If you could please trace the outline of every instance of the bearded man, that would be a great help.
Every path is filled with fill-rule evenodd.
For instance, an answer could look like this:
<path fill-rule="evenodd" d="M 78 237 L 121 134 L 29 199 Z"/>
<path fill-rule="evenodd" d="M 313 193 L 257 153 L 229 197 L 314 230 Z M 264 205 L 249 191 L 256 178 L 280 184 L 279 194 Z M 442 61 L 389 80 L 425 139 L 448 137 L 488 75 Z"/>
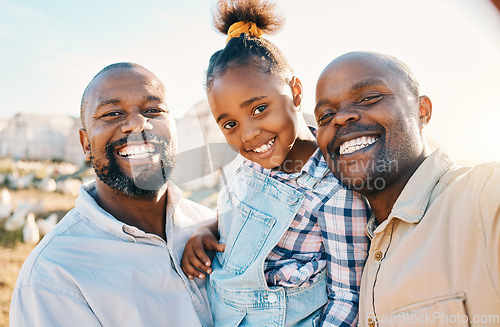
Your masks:
<path fill-rule="evenodd" d="M 212 321 L 204 286 L 186 278 L 179 265 L 185 242 L 197 227 L 215 214 L 209 209 L 182 198 L 180 190 L 168 180 L 177 154 L 176 131 L 172 115 L 166 104 L 164 85 L 153 73 L 141 66 L 131 63 L 118 63 L 107 66 L 94 77 L 87 87 L 82 98 L 80 140 L 85 156 L 92 164 L 97 176 L 96 180 L 82 186 L 74 209 L 65 216 L 54 230 L 45 237 L 30 255 L 22 267 L 12 299 L 10 315 L 11 326 L 212 326 Z"/>
<path fill-rule="evenodd" d="M 391 56 L 369 52 L 353 52 L 341 56 L 332 61 L 321 74 L 317 84 L 315 113 L 318 124 L 317 140 L 328 165 L 341 182 L 365 196 L 369 202 L 373 213 L 365 230 L 372 242 L 362 276 L 359 307 L 359 327 L 421 326 L 500 326 L 500 163 L 483 163 L 473 167 L 460 167 L 440 149 L 431 153 L 425 141 L 423 130 L 432 117 L 432 103 L 428 97 L 419 93 L 418 82 L 406 64 Z"/>

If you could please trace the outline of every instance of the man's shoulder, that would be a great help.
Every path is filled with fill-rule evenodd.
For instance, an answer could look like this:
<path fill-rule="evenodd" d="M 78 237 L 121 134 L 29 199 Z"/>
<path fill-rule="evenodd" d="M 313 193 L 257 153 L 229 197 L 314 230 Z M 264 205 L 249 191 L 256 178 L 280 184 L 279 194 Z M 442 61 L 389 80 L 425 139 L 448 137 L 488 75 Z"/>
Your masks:
<path fill-rule="evenodd" d="M 466 183 L 467 187 L 471 189 L 474 194 L 475 198 L 471 199 L 476 202 L 477 208 L 481 211 L 481 215 L 483 218 L 487 216 L 499 218 L 500 208 L 500 162 L 485 162 L 470 169 L 462 178 Z M 456 184 L 460 184 L 458 180 Z"/>
<path fill-rule="evenodd" d="M 452 166 L 441 178 L 434 188 L 432 198 L 437 200 L 441 198 L 447 202 L 438 201 L 439 204 L 445 203 L 449 204 L 448 210 L 455 212 L 460 216 L 469 211 L 471 216 L 481 217 L 481 220 L 488 219 L 499 219 L 494 217 L 500 212 L 500 162 L 485 162 L 472 167 Z M 471 224 L 474 220 L 468 219 Z"/>
<path fill-rule="evenodd" d="M 500 178 L 500 162 L 494 161 L 490 161 L 492 162 L 484 162 L 472 167 L 469 171 L 469 174 L 471 174 L 474 176 L 478 175 L 477 176 L 476 178 L 481 178 L 478 176 L 482 176 L 486 174 L 490 177 L 496 178 Z"/>
<path fill-rule="evenodd" d="M 473 166 L 458 166 L 456 165 L 450 168 L 448 172 L 442 176 L 438 183 L 445 184 L 450 190 L 466 187 L 470 190 L 480 191 L 489 183 L 494 183 L 500 186 L 500 162 L 486 162 Z"/>
<path fill-rule="evenodd" d="M 76 242 L 76 238 L 81 234 L 78 230 L 81 222 L 84 217 L 79 214 L 74 208 L 65 215 L 52 231 L 45 235 L 40 242 L 29 255 L 25 261 L 18 276 L 18 286 L 22 286 L 22 284 L 29 284 L 37 281 L 50 283 L 54 270 L 52 269 L 54 265 L 61 265 L 72 264 L 69 259 L 75 255 L 67 245 Z"/>

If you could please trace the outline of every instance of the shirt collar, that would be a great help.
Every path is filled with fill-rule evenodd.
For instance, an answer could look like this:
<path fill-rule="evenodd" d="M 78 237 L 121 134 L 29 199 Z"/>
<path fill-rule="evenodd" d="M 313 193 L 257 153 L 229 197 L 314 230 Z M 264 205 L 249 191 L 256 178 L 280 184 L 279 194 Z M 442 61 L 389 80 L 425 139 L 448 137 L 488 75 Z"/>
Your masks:
<path fill-rule="evenodd" d="M 75 208 L 83 214 L 84 216 L 101 229 L 127 241 L 137 241 L 137 237 L 143 240 L 154 238 L 158 238 L 158 236 L 147 233 L 134 226 L 129 225 L 122 222 L 100 207 L 91 194 L 94 194 L 96 185 L 94 180 L 84 184 L 80 187 L 79 194 L 76 200 Z M 169 181 L 168 180 L 167 195 L 167 204 L 166 217 L 167 221 L 166 228 L 172 225 L 175 210 L 181 198 L 182 192 L 176 185 Z"/>
<path fill-rule="evenodd" d="M 330 168 L 328 166 L 320 149 L 316 149 L 316 150 L 302 169 L 302 173 L 306 173 L 317 180 L 321 180 L 324 176 L 330 172 Z"/>
<path fill-rule="evenodd" d="M 369 219 L 365 228 L 366 233 L 370 239 L 371 241 L 375 235 L 375 231 L 378 226 L 376 219 L 374 214 L 372 213 Z"/>
<path fill-rule="evenodd" d="M 80 186 L 79 194 L 75 202 L 75 209 L 88 219 L 95 225 L 104 231 L 127 241 L 134 241 L 132 236 L 126 234 L 123 230 L 124 224 L 115 218 L 109 213 L 100 207 L 91 194 L 95 194 L 96 188 L 95 180 L 94 180 Z"/>
<path fill-rule="evenodd" d="M 173 220 L 174 218 L 174 213 L 175 209 L 179 203 L 180 200 L 182 195 L 182 191 L 174 184 L 172 182 L 168 181 L 167 196 L 167 205 L 166 216 L 167 220 Z"/>
<path fill-rule="evenodd" d="M 426 158 L 411 177 L 396 201 L 390 214 L 387 220 L 379 226 L 373 214 L 367 224 L 366 231 L 369 237 L 373 238 L 375 234 L 375 230 L 380 227 L 380 231 L 388 224 L 391 219 L 396 218 L 409 223 L 418 223 L 423 217 L 430 200 L 433 191 L 436 185 L 445 173 L 450 169 L 454 162 L 444 153 L 440 150 L 437 150 Z"/>

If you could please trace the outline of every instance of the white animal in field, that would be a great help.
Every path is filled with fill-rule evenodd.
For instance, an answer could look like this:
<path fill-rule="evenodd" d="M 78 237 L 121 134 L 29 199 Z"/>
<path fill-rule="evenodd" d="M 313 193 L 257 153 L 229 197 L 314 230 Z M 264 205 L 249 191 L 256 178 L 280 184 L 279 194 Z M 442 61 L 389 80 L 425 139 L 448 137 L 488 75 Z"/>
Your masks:
<path fill-rule="evenodd" d="M 56 225 L 58 220 L 58 217 L 56 213 L 51 213 L 47 218 L 43 219 L 39 219 L 36 221 L 39 231 L 41 235 L 45 235 L 51 231 Z"/>
<path fill-rule="evenodd" d="M 18 207 L 14 212 L 7 220 L 5 224 L 4 229 L 8 231 L 13 231 L 19 229 L 24 226 L 29 209 L 23 206 L 19 207 L 18 205 Z"/>
<path fill-rule="evenodd" d="M 11 198 L 9 190 L 7 188 L 3 188 L 1 192 L 0 193 L 0 204 L 4 205 L 5 204 L 11 204 Z"/>
<path fill-rule="evenodd" d="M 31 212 L 32 211 L 35 213 L 45 212 L 45 205 L 44 201 L 40 198 L 36 200 L 36 202 L 30 202 L 27 204 L 29 207 Z"/>
<path fill-rule="evenodd" d="M 54 192 L 57 190 L 57 186 L 55 181 L 53 178 L 49 177 L 43 179 L 39 182 L 38 187 L 39 189 L 45 192 Z"/>
<path fill-rule="evenodd" d="M 22 231 L 23 233 L 23 242 L 26 243 L 31 244 L 35 244 L 39 242 L 40 238 L 39 230 L 37 225 L 35 221 L 35 215 L 33 212 L 29 212 L 27 215 L 25 224 Z"/>
<path fill-rule="evenodd" d="M 35 174 L 31 173 L 24 176 L 16 177 L 18 178 L 13 177 L 11 180 L 11 185 L 13 185 L 15 189 L 22 190 L 22 189 L 26 189 L 32 186 L 35 178 Z"/>
<path fill-rule="evenodd" d="M 11 200 L 10 192 L 5 188 L 4 187 L 0 193 L 0 220 L 9 217 L 12 211 L 12 207 Z"/>
<path fill-rule="evenodd" d="M 65 194 L 69 194 L 75 196 L 79 195 L 78 194 L 79 188 L 82 183 L 82 181 L 78 179 L 65 179 L 67 180 L 63 180 L 56 182 L 57 187 L 57 191 L 58 191 Z"/>

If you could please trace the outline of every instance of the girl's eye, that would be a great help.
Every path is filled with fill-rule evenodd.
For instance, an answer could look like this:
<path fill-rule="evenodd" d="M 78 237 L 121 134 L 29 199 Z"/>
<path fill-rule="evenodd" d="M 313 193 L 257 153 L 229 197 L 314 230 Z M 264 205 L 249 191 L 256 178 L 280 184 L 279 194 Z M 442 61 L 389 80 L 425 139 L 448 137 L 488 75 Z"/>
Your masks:
<path fill-rule="evenodd" d="M 368 96 L 364 98 L 360 101 L 359 100 L 358 104 L 367 105 L 373 104 L 381 100 L 382 99 L 382 95 L 374 95 L 372 96 Z"/>
<path fill-rule="evenodd" d="M 319 117 L 317 121 L 318 126 L 324 125 L 325 124 L 331 121 L 332 118 L 333 120 L 334 114 L 333 112 L 326 112 Z"/>
<path fill-rule="evenodd" d="M 228 122 L 224 124 L 223 124 L 222 128 L 223 126 L 223 129 L 229 130 L 236 126 L 236 123 L 232 121 L 231 121 L 229 122 Z"/>
<path fill-rule="evenodd" d="M 260 105 L 258 106 L 254 109 L 253 114 L 254 116 L 260 114 L 267 109 L 267 105 Z"/>

